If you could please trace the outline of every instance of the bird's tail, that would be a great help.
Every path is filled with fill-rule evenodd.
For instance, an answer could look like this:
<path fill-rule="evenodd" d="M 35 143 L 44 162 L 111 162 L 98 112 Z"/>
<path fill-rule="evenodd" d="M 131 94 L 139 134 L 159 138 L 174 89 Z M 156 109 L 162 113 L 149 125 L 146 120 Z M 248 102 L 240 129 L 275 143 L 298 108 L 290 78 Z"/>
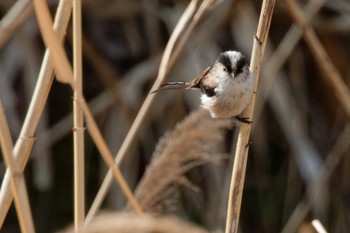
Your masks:
<path fill-rule="evenodd" d="M 151 94 L 152 94 L 159 91 L 163 90 L 174 89 L 186 89 L 188 87 L 189 83 L 190 82 L 168 82 L 163 84 L 162 84 L 160 88 L 151 92 Z"/>

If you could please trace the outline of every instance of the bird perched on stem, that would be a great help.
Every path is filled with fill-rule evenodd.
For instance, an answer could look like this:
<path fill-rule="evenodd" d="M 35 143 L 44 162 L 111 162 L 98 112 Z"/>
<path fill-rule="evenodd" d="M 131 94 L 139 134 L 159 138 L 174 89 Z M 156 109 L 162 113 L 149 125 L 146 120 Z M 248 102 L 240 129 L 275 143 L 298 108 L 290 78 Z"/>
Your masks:
<path fill-rule="evenodd" d="M 254 89 L 254 79 L 252 74 L 249 69 L 245 56 L 241 53 L 236 51 L 227 51 L 220 54 L 218 58 L 212 66 L 206 69 L 197 77 L 191 81 L 179 82 L 168 82 L 164 84 L 158 89 L 152 92 L 153 93 L 161 90 L 172 89 L 200 89 L 202 93 L 201 99 L 202 107 L 208 110 L 213 118 L 230 118 L 232 117 L 244 123 L 252 123 L 249 119 L 240 115 L 247 106 L 251 99 Z"/>

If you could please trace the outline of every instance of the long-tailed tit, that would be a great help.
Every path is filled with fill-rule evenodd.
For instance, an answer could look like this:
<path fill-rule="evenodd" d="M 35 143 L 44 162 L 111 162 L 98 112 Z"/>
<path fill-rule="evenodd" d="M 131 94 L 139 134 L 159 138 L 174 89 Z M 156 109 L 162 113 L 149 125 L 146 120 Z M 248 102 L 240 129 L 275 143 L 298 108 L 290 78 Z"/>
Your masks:
<path fill-rule="evenodd" d="M 202 107 L 208 110 L 213 118 L 229 118 L 233 117 L 244 123 L 251 123 L 250 119 L 239 116 L 247 106 L 251 99 L 254 89 L 254 79 L 252 74 L 249 69 L 245 56 L 241 53 L 236 51 L 227 51 L 220 54 L 218 58 L 212 66 L 206 69 L 197 77 L 193 81 L 177 82 L 168 82 L 164 84 L 156 91 L 168 89 L 200 89 L 202 93 L 201 99 Z"/>

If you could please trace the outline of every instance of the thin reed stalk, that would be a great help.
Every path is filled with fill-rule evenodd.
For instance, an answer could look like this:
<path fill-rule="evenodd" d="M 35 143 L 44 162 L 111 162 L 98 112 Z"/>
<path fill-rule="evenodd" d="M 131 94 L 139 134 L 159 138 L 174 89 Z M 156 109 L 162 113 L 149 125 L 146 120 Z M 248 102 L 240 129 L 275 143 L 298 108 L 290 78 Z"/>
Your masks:
<path fill-rule="evenodd" d="M 153 90 L 158 89 L 164 81 L 169 68 L 168 66 L 170 59 L 171 54 L 180 35 L 185 28 L 186 24 L 189 22 L 196 11 L 198 2 L 198 0 L 192 0 L 181 17 L 172 34 L 168 42 L 163 55 L 157 77 L 152 87 Z M 148 95 L 145 100 L 130 129 L 126 137 L 119 150 L 115 159 L 116 164 L 120 164 L 126 154 L 139 131 L 143 122 L 146 118 L 147 114 L 151 107 L 156 95 Z M 92 205 L 87 215 L 86 220 L 86 224 L 88 224 L 96 214 L 100 207 L 110 187 L 112 179 L 112 172 L 108 171 Z"/>
<path fill-rule="evenodd" d="M 243 192 L 244 181 L 246 168 L 249 145 L 249 140 L 251 125 L 243 124 L 240 128 L 234 162 L 230 187 L 226 224 L 226 233 L 238 232 L 239 217 Z M 251 70 L 255 78 L 254 80 L 255 86 L 255 91 L 251 101 L 247 108 L 243 113 L 243 115 L 252 119 L 254 109 L 256 93 L 258 87 L 260 70 L 264 55 L 264 52 L 266 44 L 273 12 L 275 3 L 275 0 L 264 0 L 261 9 L 259 22 L 254 41 L 251 59 Z"/>
<path fill-rule="evenodd" d="M 322 71 L 326 74 L 322 76 L 331 84 L 334 89 L 334 92 L 336 97 L 342 106 L 347 115 L 350 116 L 350 91 L 346 83 L 345 83 L 337 69 L 332 62 L 312 27 L 308 24 L 306 18 L 300 8 L 294 0 L 285 0 L 287 4 L 288 10 L 290 14 L 295 22 L 302 30 L 303 36 L 311 51 L 311 52 Z"/>
<path fill-rule="evenodd" d="M 46 45 L 50 49 L 52 59 L 58 74 L 60 77 L 60 81 L 70 84 L 74 91 L 76 87 L 76 83 L 73 77 L 73 73 L 72 68 L 69 63 L 63 48 L 60 44 L 52 28 L 52 21 L 47 4 L 42 0 L 34 0 L 34 7 L 42 36 Z M 85 116 L 87 124 L 87 128 L 101 155 L 105 162 L 112 170 L 114 176 L 121 189 L 135 212 L 141 214 L 142 212 L 135 198 L 121 173 L 120 169 L 114 162 L 113 157 L 97 126 L 97 125 L 90 111 L 83 95 L 81 98 L 80 106 Z M 64 61 L 59 60 L 64 58 Z"/>
<path fill-rule="evenodd" d="M 49 50 L 47 49 L 45 53 L 38 79 L 30 105 L 21 130 L 19 138 L 16 143 L 13 152 L 15 158 L 19 166 L 20 171 L 23 171 L 30 155 L 35 138 L 33 137 L 45 105 L 51 86 L 53 79 L 53 67 L 50 58 Z M 71 12 L 72 4 L 70 0 L 61 0 L 58 6 L 54 25 L 54 29 L 62 42 Z M 10 174 L 7 169 L 2 182 L 2 187 L 0 191 L 0 230 L 11 204 L 13 197 L 10 188 Z"/>
<path fill-rule="evenodd" d="M 33 222 L 33 218 L 31 212 L 29 200 L 24 178 L 23 174 L 20 170 L 13 156 L 13 144 L 7 122 L 1 99 L 0 101 L 0 137 L 1 147 L 3 154 L 4 159 L 7 166 L 11 175 L 10 184 L 11 182 L 11 189 L 14 196 L 16 210 L 20 226 L 22 232 L 27 233 L 34 233 L 35 231 Z"/>
<path fill-rule="evenodd" d="M 174 64 L 180 54 L 188 39 L 195 27 L 196 26 L 203 15 L 213 4 L 215 0 L 207 0 L 202 2 L 197 11 L 186 30 L 180 40 L 171 56 L 168 66 L 168 70 L 172 69 L 171 68 Z"/>
<path fill-rule="evenodd" d="M 78 233 L 82 225 L 83 227 L 85 216 L 85 195 L 84 158 L 85 155 L 84 150 L 84 124 L 83 113 L 79 104 L 82 100 L 82 91 L 83 87 L 82 72 L 82 38 L 81 5 L 81 0 L 73 0 L 73 52 L 74 78 L 76 85 L 74 92 L 73 107 L 74 131 L 73 129 L 74 141 L 74 219 L 75 231 Z"/>

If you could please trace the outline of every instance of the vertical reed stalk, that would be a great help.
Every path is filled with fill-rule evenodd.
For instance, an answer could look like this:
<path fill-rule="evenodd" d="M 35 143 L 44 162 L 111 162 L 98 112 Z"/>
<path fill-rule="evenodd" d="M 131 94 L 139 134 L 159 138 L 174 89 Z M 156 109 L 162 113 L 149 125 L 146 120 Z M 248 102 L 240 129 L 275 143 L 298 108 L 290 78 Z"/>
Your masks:
<path fill-rule="evenodd" d="M 251 125 L 243 124 L 240 128 L 235 155 L 231 180 L 226 223 L 226 233 L 238 232 L 239 217 L 243 192 L 244 181 L 247 161 L 249 140 Z M 269 31 L 270 24 L 275 4 L 275 0 L 264 0 L 262 5 L 258 27 L 255 37 L 251 59 L 251 70 L 255 78 L 254 80 L 255 84 L 255 91 L 251 101 L 247 108 L 243 113 L 243 115 L 252 119 L 254 109 L 256 93 L 258 87 L 260 70 Z"/>
<path fill-rule="evenodd" d="M 74 219 L 75 231 L 79 233 L 80 227 L 84 225 L 85 211 L 85 199 L 84 156 L 84 130 L 83 123 L 84 125 L 83 113 L 79 104 L 82 100 L 82 89 L 83 85 L 82 76 L 82 45 L 81 10 L 81 0 L 73 0 L 73 54 L 74 74 L 74 78 L 76 85 L 74 92 L 73 108 L 74 122 L 74 129 L 73 133 L 74 137 Z"/>
<path fill-rule="evenodd" d="M 44 108 L 53 79 L 53 67 L 50 58 L 49 51 L 47 48 L 46 50 L 41 68 L 38 79 L 30 105 L 21 130 L 19 138 L 16 143 L 13 152 L 15 158 L 20 170 L 23 171 L 28 160 L 35 139 L 33 136 L 34 134 Z M 62 0 L 59 2 L 54 25 L 54 29 L 62 42 L 70 16 L 72 5 L 71 0 Z M 2 187 L 0 191 L 0 230 L 3 224 L 3 223 L 11 204 L 13 197 L 10 188 L 10 172 L 7 170 L 2 182 Z"/>
<path fill-rule="evenodd" d="M 0 137 L 1 147 L 3 154 L 4 159 L 11 175 L 10 181 L 11 185 L 11 189 L 14 196 L 16 210 L 18 218 L 20 224 L 21 232 L 28 233 L 35 233 L 34 227 L 33 220 L 30 208 L 29 200 L 23 174 L 19 169 L 17 164 L 13 156 L 13 144 L 7 122 L 2 103 L 0 99 Z"/>
<path fill-rule="evenodd" d="M 60 81 L 71 85 L 74 91 L 77 85 L 73 76 L 73 72 L 62 46 L 59 42 L 52 28 L 52 21 L 47 4 L 44 0 L 34 0 L 34 7 L 36 14 L 42 37 L 46 45 L 51 50 L 51 58 L 55 66 Z M 83 94 L 81 98 L 80 106 L 85 116 L 88 130 L 92 138 L 101 154 L 102 157 L 106 163 L 112 170 L 115 178 L 134 211 L 137 213 L 142 213 L 141 209 L 122 175 L 118 166 L 114 162 L 113 157 L 97 126 L 97 125 L 86 103 Z"/>

